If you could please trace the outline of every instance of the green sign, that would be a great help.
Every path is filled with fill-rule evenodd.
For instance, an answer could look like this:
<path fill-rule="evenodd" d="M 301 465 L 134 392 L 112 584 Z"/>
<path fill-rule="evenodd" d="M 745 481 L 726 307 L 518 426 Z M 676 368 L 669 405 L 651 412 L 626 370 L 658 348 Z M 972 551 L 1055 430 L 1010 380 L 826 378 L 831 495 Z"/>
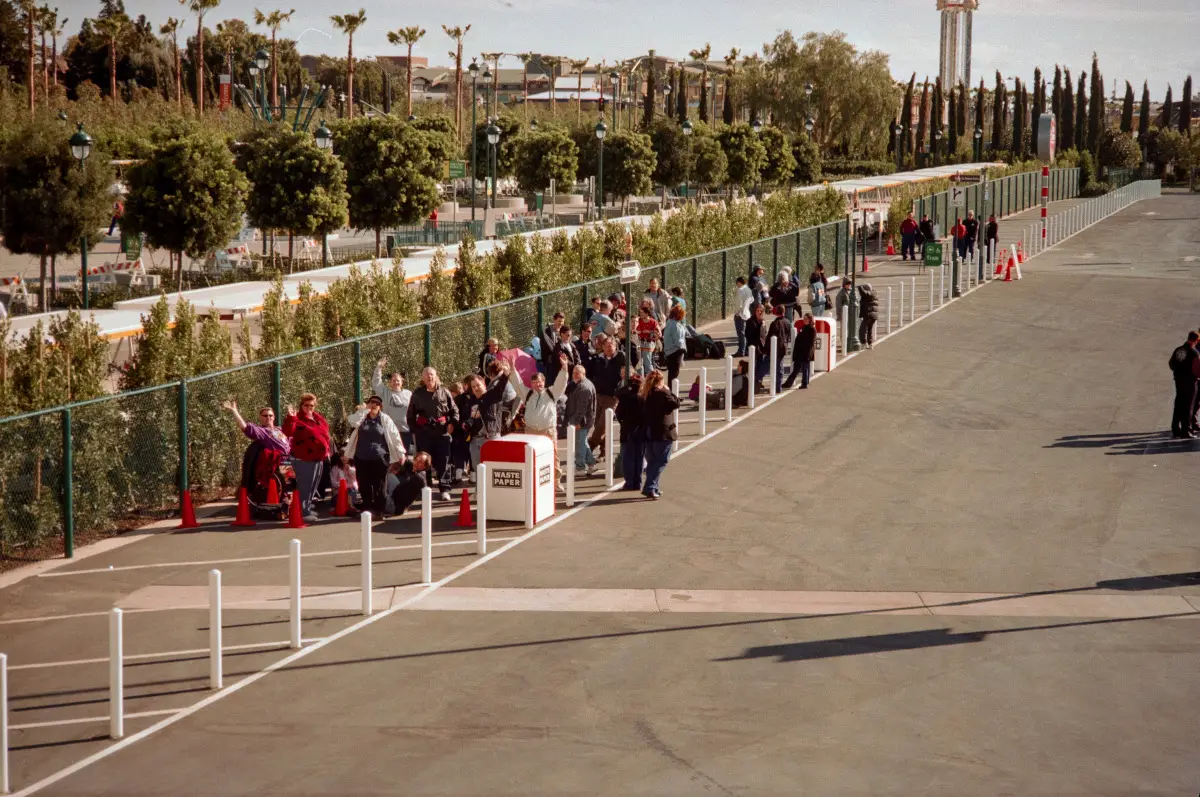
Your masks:
<path fill-rule="evenodd" d="M 924 249 L 924 264 L 928 267 L 940 267 L 943 263 L 943 243 L 926 242 Z"/>
<path fill-rule="evenodd" d="M 535 192 L 535 206 L 536 210 L 541 211 L 544 205 L 544 192 Z"/>
<path fill-rule="evenodd" d="M 466 161 L 453 160 L 446 162 L 446 167 L 444 171 L 444 175 L 445 179 L 458 179 L 467 177 L 467 165 Z"/>
<path fill-rule="evenodd" d="M 123 230 L 121 236 L 121 252 L 125 253 L 127 260 L 133 261 L 140 258 L 142 243 L 140 234 L 125 233 Z"/>

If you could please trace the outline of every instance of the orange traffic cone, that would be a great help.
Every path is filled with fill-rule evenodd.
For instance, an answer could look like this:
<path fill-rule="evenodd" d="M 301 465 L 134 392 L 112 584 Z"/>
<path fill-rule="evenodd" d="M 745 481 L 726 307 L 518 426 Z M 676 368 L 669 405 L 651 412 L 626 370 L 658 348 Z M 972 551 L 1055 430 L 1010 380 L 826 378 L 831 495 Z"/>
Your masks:
<path fill-rule="evenodd" d="M 1010 259 L 1009 263 L 1005 271 L 1005 275 L 1004 282 L 1013 282 L 1012 275 L 1014 265 L 1013 261 Z"/>
<path fill-rule="evenodd" d="M 236 515 L 234 520 L 231 525 L 234 527 L 254 527 L 256 523 L 251 516 L 248 498 L 247 488 L 241 487 L 238 492 L 238 501 Z"/>
<path fill-rule="evenodd" d="M 894 238 L 889 238 L 886 253 L 887 256 L 895 256 Z"/>
<path fill-rule="evenodd" d="M 1017 242 L 1017 262 L 1021 263 L 1025 262 L 1025 255 L 1023 251 L 1023 242 Z"/>
<path fill-rule="evenodd" d="M 1002 259 L 998 259 L 996 262 L 995 268 L 993 276 L 997 277 L 1001 275 L 1003 271 L 1004 267 L 1004 262 Z"/>
<path fill-rule="evenodd" d="M 201 527 L 196 518 L 190 490 L 185 490 L 182 495 L 181 510 L 181 525 L 177 528 L 184 529 L 192 529 Z"/>
<path fill-rule="evenodd" d="M 308 525 L 304 521 L 301 503 L 298 493 L 293 492 L 289 512 L 289 520 L 288 527 L 296 529 L 304 528 Z"/>
<path fill-rule="evenodd" d="M 280 502 L 280 498 L 277 485 L 274 479 L 271 479 L 268 484 L 267 497 L 266 503 L 269 505 L 278 505 Z"/>
<path fill-rule="evenodd" d="M 459 511 L 457 520 L 455 524 L 456 527 L 474 527 L 474 521 L 472 511 L 470 506 L 469 491 L 464 488 L 462 492 Z"/>
<path fill-rule="evenodd" d="M 335 507 L 333 514 L 340 517 L 345 517 L 351 515 L 348 496 L 348 489 L 345 477 L 339 480 L 338 492 Z"/>

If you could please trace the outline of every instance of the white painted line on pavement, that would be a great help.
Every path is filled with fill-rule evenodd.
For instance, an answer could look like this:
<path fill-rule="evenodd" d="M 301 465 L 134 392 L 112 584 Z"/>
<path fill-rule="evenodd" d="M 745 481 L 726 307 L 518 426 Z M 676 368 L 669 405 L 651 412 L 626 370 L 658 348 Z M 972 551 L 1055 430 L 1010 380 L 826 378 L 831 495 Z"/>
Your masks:
<path fill-rule="evenodd" d="M 108 657 L 33 663 L 13 666 L 8 667 L 10 671 L 71 666 L 104 663 L 108 663 Z M 209 652 L 209 648 L 198 648 L 151 653 L 128 655 L 124 657 L 125 661 L 149 660 L 176 656 L 205 654 Z M 254 643 L 222 646 L 224 651 L 254 650 L 259 649 L 266 653 L 273 649 L 288 648 L 289 642 L 285 640 L 276 642 Z M 317 642 L 325 637 L 314 637 L 303 640 L 307 642 Z"/>
<path fill-rule="evenodd" d="M 10 730 L 26 730 L 40 728 L 90 723 L 109 722 L 110 715 L 90 717 L 41 722 L 10 726 Z M 124 719 L 133 719 L 145 717 L 169 715 L 177 713 L 183 709 L 164 709 L 122 714 Z"/>

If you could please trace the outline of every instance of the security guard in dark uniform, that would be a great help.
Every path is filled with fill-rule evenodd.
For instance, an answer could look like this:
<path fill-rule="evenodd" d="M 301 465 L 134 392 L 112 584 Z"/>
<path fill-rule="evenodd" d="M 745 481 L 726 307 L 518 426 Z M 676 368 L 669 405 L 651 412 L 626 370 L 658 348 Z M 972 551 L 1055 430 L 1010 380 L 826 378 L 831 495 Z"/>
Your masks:
<path fill-rule="evenodd" d="M 1169 361 L 1169 365 L 1173 373 L 1176 391 L 1172 421 L 1172 436 L 1178 439 L 1194 439 L 1198 437 L 1197 419 L 1195 415 L 1197 391 L 1197 383 L 1200 378 L 1200 354 L 1197 350 L 1197 344 L 1200 339 L 1200 334 L 1194 331 L 1188 333 L 1187 342 L 1174 350 Z"/>

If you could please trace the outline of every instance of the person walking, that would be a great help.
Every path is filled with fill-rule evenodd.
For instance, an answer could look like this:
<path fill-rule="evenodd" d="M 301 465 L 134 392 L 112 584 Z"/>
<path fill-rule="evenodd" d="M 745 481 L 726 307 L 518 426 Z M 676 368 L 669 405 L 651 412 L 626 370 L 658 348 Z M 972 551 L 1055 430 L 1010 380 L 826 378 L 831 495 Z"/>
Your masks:
<path fill-rule="evenodd" d="M 642 427 L 642 405 L 639 393 L 642 383 L 642 376 L 636 370 L 626 369 L 627 380 L 617 393 L 616 418 L 620 425 L 621 462 L 624 480 L 623 491 L 641 490 L 644 467 L 644 431 Z"/>
<path fill-rule="evenodd" d="M 372 395 L 367 401 L 365 407 L 361 406 L 346 419 L 352 431 L 342 454 L 346 460 L 352 462 L 355 468 L 363 508 L 379 518 L 385 518 L 387 476 L 390 463 L 401 461 L 404 454 L 404 445 L 399 432 L 391 417 L 383 412 L 384 402 L 382 396 Z"/>
<path fill-rule="evenodd" d="M 900 226 L 902 242 L 902 262 L 911 259 L 916 261 L 915 244 L 917 234 L 919 230 L 919 226 L 914 217 L 914 213 L 910 211 Z"/>
<path fill-rule="evenodd" d="M 1198 437 L 1194 412 L 1196 404 L 1197 381 L 1200 377 L 1200 354 L 1197 350 L 1200 334 L 1195 331 L 1190 331 L 1184 344 L 1174 350 L 1169 360 L 1169 366 L 1173 374 L 1175 386 L 1175 396 L 1171 426 L 1172 436 L 1177 439 L 1194 439 Z"/>
<path fill-rule="evenodd" d="M 787 354 L 791 336 L 792 325 L 786 320 L 783 307 L 778 305 L 772 308 L 774 319 L 768 328 L 766 340 L 764 348 L 766 352 L 768 365 L 770 365 L 770 341 L 773 339 L 777 340 L 774 365 L 775 369 L 775 389 L 777 393 L 780 389 L 782 382 L 782 364 Z"/>
<path fill-rule="evenodd" d="M 859 310 L 860 316 L 859 339 L 868 350 L 873 347 L 875 327 L 878 319 L 878 297 L 870 284 L 866 283 L 859 287 Z"/>
<path fill-rule="evenodd" d="M 686 352 L 686 342 L 687 328 L 684 320 L 685 313 L 682 307 L 678 306 L 672 308 L 663 331 L 663 350 L 668 372 L 667 376 L 668 384 L 672 384 L 679 374 Z"/>
<path fill-rule="evenodd" d="M 800 389 L 807 389 L 811 378 L 812 361 L 815 357 L 815 347 L 816 337 L 815 324 L 812 314 L 807 314 L 796 323 L 796 334 L 792 350 L 792 370 L 787 381 L 783 383 L 783 388 L 791 388 L 798 374 L 801 378 Z"/>
<path fill-rule="evenodd" d="M 548 390 L 544 373 L 535 373 L 531 379 L 530 389 L 524 399 L 523 415 L 526 433 L 544 436 L 552 442 L 553 479 L 561 489 L 561 479 L 560 468 L 558 464 L 557 397 L 562 396 L 566 390 L 569 368 L 564 357 L 560 362 L 557 379 L 553 386 Z"/>
<path fill-rule="evenodd" d="M 589 434 L 595 423 L 597 402 L 595 387 L 586 375 L 586 371 L 582 365 L 575 365 L 572 371 L 572 384 L 567 387 L 567 402 L 565 412 L 565 423 L 575 426 L 575 459 L 574 466 L 578 475 L 593 475 L 597 461 L 587 442 Z"/>
<path fill-rule="evenodd" d="M 107 235 L 112 236 L 115 228 L 119 225 L 124 212 L 124 204 L 122 199 L 118 198 L 113 204 L 111 221 L 108 230 Z"/>
<path fill-rule="evenodd" d="M 975 244 L 979 229 L 979 222 L 975 215 L 973 210 L 969 210 L 966 218 L 963 223 L 966 230 L 966 255 L 972 258 L 975 256 Z"/>
<path fill-rule="evenodd" d="M 998 250 L 998 223 L 994 215 L 990 215 L 985 230 L 985 242 L 987 259 L 990 264 L 996 257 Z"/>
<path fill-rule="evenodd" d="M 661 336 L 660 326 L 654 316 L 652 305 L 646 302 L 639 309 L 639 314 L 635 327 L 637 338 L 639 365 L 642 373 L 646 374 L 654 369 L 654 354 Z"/>
<path fill-rule="evenodd" d="M 644 435 L 644 453 L 646 462 L 645 481 L 641 493 L 654 501 L 661 497 L 660 479 L 669 461 L 672 445 L 678 437 L 673 412 L 680 407 L 680 400 L 669 390 L 661 372 L 655 371 L 643 379 L 640 392 Z"/>
<path fill-rule="evenodd" d="M 434 476 L 437 480 L 439 490 L 438 499 L 442 501 L 452 500 L 448 489 L 454 477 L 450 468 L 451 435 L 460 421 L 458 408 L 451 394 L 441 383 L 437 370 L 427 366 L 422 373 L 422 382 L 412 394 L 407 417 L 409 428 L 413 429 L 417 449 L 429 453 Z"/>
<path fill-rule="evenodd" d="M 619 350 L 615 338 L 605 338 L 601 351 L 593 359 L 589 377 L 595 386 L 597 397 L 597 422 L 588 442 L 589 446 L 603 455 L 605 449 L 606 437 L 605 414 L 608 408 L 616 408 L 618 401 L 617 397 L 625 370 L 626 362 L 624 353 Z"/>
<path fill-rule="evenodd" d="M 754 296 L 752 290 L 747 286 L 745 277 L 737 276 L 736 281 L 737 289 L 735 299 L 734 325 L 737 338 L 737 349 L 733 357 L 745 357 L 747 353 L 746 323 L 751 318 L 751 307 L 754 302 Z"/>
<path fill-rule="evenodd" d="M 317 397 L 311 393 L 305 393 L 300 396 L 300 407 L 298 412 L 292 405 L 288 405 L 283 426 L 283 433 L 290 438 L 292 462 L 297 482 L 297 494 L 300 500 L 304 521 L 310 523 L 319 520 L 311 508 L 316 489 L 321 480 L 324 465 L 331 452 L 330 430 L 326 420 L 317 410 Z"/>
<path fill-rule="evenodd" d="M 377 362 L 372 377 L 372 391 L 384 401 L 383 411 L 394 423 L 401 436 L 406 452 L 411 452 L 414 442 L 413 435 L 408 425 L 407 418 L 408 405 L 411 400 L 412 392 L 404 387 L 404 376 L 399 372 L 391 372 L 384 381 L 383 370 L 389 361 L 384 357 Z"/>
<path fill-rule="evenodd" d="M 952 229 L 952 236 L 957 256 L 959 260 L 965 260 L 967 251 L 967 242 L 968 232 L 967 228 L 961 219 L 956 219 L 955 223 Z"/>
<path fill-rule="evenodd" d="M 923 262 L 925 248 L 925 244 L 936 242 L 934 226 L 929 216 L 926 213 L 919 224 L 919 232 L 923 240 L 921 247 L 921 259 Z"/>

